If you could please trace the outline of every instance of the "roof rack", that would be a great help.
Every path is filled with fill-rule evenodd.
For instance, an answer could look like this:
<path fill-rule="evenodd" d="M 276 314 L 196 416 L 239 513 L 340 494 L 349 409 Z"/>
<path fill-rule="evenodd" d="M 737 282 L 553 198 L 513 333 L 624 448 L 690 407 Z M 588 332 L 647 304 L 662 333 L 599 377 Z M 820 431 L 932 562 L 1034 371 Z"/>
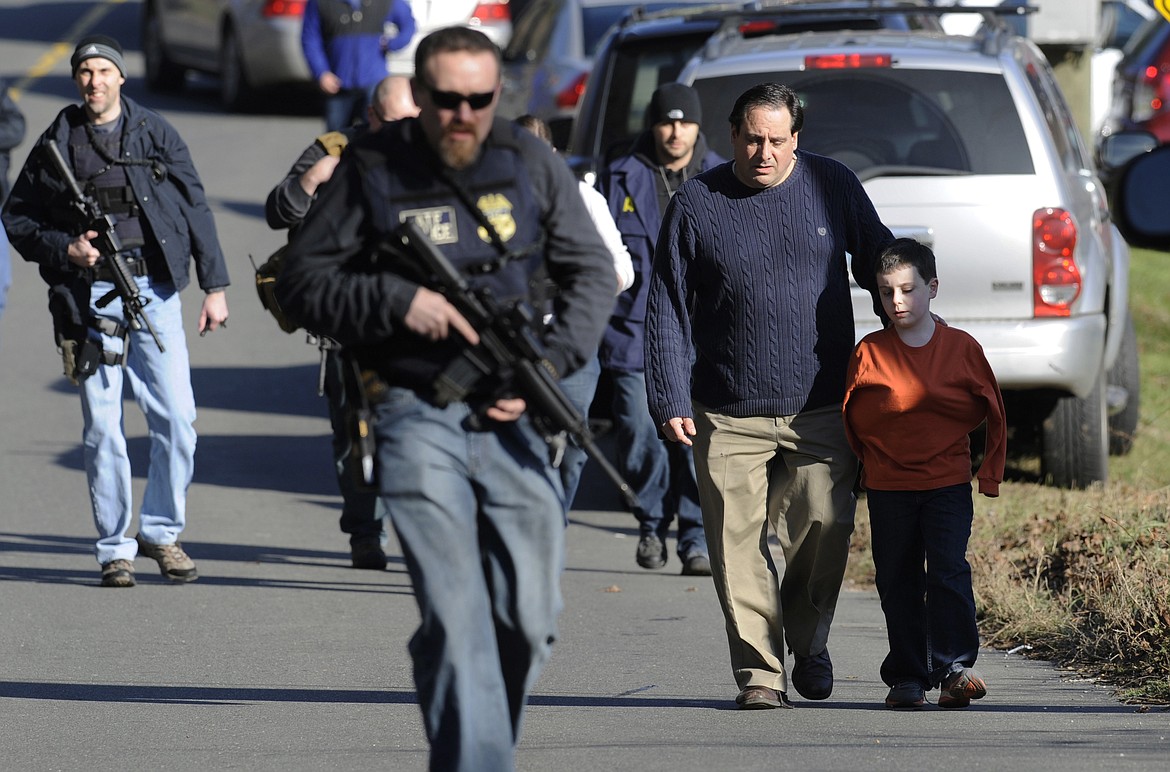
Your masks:
<path fill-rule="evenodd" d="M 618 24 L 623 27 L 636 22 L 657 19 L 683 18 L 722 20 L 724 27 L 758 19 L 794 16 L 811 16 L 856 15 L 861 12 L 887 15 L 900 13 L 922 15 L 978 14 L 983 17 L 986 27 L 1010 31 L 1003 17 L 1013 16 L 1018 17 L 1038 12 L 1037 6 L 947 6 L 925 5 L 909 2 L 884 2 L 880 0 L 868 0 L 861 2 L 846 0 L 750 0 L 746 2 L 729 2 L 687 6 L 651 11 L 640 5 L 629 9 Z"/>

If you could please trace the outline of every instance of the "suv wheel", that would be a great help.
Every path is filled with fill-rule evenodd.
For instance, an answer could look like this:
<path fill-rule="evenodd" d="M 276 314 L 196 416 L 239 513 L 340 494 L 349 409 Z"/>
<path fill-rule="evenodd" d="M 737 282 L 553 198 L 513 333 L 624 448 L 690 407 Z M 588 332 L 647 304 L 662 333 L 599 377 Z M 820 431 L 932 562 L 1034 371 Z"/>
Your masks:
<path fill-rule="evenodd" d="M 1140 387 L 1139 358 L 1136 333 L 1132 316 L 1127 316 L 1126 325 L 1117 359 L 1110 371 L 1108 380 L 1107 401 L 1110 407 L 1124 402 L 1124 407 L 1118 411 L 1109 411 L 1109 453 L 1113 455 L 1125 455 L 1131 452 L 1138 427 L 1140 411 Z"/>
<path fill-rule="evenodd" d="M 230 25 L 225 29 L 223 41 L 220 51 L 220 89 L 221 101 L 226 110 L 237 112 L 245 111 L 251 104 L 252 90 L 248 83 L 243 62 L 243 56 L 238 36 Z"/>
<path fill-rule="evenodd" d="M 1108 448 L 1108 433 L 1104 375 L 1100 374 L 1091 393 L 1085 399 L 1072 396 L 1059 398 L 1051 413 L 1041 424 L 1041 475 L 1052 486 L 1063 488 L 1085 488 L 1096 482 L 1103 482 L 1107 478 Z"/>
<path fill-rule="evenodd" d="M 141 43 L 145 67 L 145 80 L 148 89 L 155 92 L 175 92 L 181 90 L 184 84 L 185 70 L 171 61 L 167 54 L 162 35 L 161 23 L 153 4 L 149 3 L 144 7 L 142 23 L 142 38 Z"/>

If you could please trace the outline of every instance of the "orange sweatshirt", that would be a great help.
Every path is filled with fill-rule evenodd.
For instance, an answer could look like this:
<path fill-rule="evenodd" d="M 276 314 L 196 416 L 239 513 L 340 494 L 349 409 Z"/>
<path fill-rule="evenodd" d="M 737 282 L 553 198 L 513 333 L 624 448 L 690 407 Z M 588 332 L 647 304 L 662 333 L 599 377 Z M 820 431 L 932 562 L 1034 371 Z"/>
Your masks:
<path fill-rule="evenodd" d="M 916 348 L 904 344 L 893 327 L 869 334 L 856 346 L 849 365 L 843 409 L 848 440 L 863 464 L 862 485 L 869 490 L 929 490 L 971 481 L 970 433 L 986 420 L 986 443 L 984 459 L 978 471 L 978 492 L 997 497 L 1006 459 L 1006 428 L 1003 401 L 993 373 L 978 342 L 965 331 L 939 324 L 927 345 Z"/>

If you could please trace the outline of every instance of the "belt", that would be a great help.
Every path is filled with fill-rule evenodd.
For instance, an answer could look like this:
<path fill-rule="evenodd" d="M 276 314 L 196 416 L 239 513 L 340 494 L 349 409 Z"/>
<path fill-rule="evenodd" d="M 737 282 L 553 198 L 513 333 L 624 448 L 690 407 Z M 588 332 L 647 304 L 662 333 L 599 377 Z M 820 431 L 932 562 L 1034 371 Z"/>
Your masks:
<path fill-rule="evenodd" d="M 140 256 L 136 258 L 128 257 L 125 258 L 125 263 L 132 276 L 139 277 L 148 276 L 150 272 L 148 261 L 143 257 Z M 108 262 L 104 260 L 95 266 L 95 280 L 114 282 L 114 277 L 113 271 Z"/>

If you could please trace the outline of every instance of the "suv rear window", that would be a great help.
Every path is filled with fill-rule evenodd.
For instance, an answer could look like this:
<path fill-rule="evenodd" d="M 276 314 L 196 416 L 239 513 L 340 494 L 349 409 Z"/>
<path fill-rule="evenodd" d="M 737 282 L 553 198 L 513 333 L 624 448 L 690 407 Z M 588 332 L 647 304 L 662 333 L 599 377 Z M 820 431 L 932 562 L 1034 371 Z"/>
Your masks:
<path fill-rule="evenodd" d="M 1011 95 L 1002 76 L 990 73 L 878 68 L 870 69 L 747 74 L 698 80 L 695 84 L 703 105 L 705 135 L 710 146 L 726 157 L 732 156 L 727 120 L 737 95 L 768 78 L 787 84 L 798 93 L 807 111 L 799 145 L 808 151 L 837 158 L 864 178 L 881 174 L 912 174 L 915 170 L 983 174 L 1032 174 L 1033 167 L 1027 141 Z"/>
<path fill-rule="evenodd" d="M 645 112 L 654 91 L 662 84 L 674 82 L 685 64 L 707 39 L 709 32 L 704 32 L 694 35 L 654 39 L 621 49 L 613 59 L 613 72 L 622 74 L 609 82 L 609 92 L 600 133 L 602 145 L 599 149 L 605 164 L 624 153 L 632 141 L 644 128 Z"/>

